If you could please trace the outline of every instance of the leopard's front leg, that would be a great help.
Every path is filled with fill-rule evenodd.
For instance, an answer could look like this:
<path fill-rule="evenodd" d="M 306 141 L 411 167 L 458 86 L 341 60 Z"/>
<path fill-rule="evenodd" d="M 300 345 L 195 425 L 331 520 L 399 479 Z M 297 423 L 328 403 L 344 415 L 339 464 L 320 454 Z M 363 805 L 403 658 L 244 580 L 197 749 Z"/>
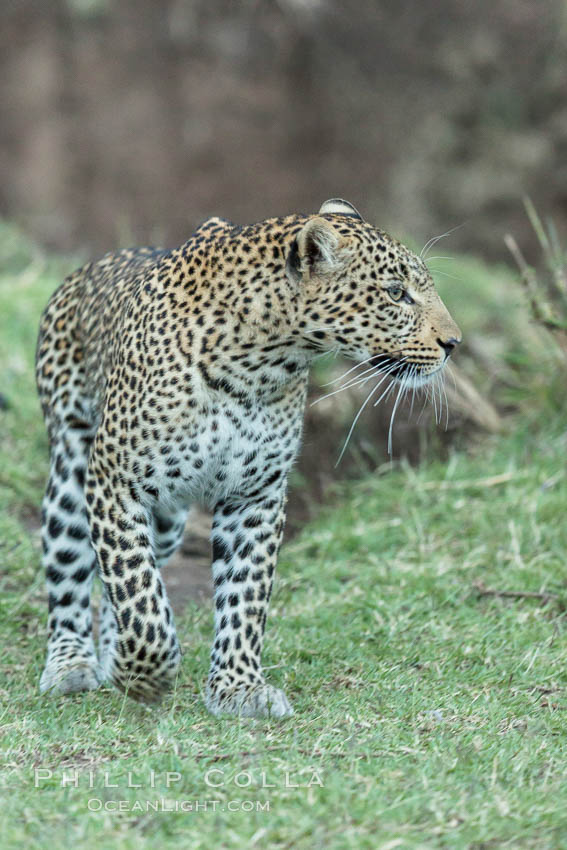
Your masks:
<path fill-rule="evenodd" d="M 112 683 L 136 699 L 149 702 L 157 700 L 172 685 L 180 660 L 180 651 L 171 610 L 155 558 L 152 539 L 153 529 L 151 514 L 140 498 L 134 482 L 126 480 L 122 473 L 117 473 L 112 458 L 105 453 L 103 439 L 99 433 L 91 455 L 85 489 L 92 545 L 97 553 L 100 574 L 113 610 L 116 628 L 110 630 L 112 645 L 108 647 L 110 658 L 105 661 L 104 666 Z"/>
<path fill-rule="evenodd" d="M 216 506 L 212 532 L 213 554 L 213 575 L 215 590 L 215 633 L 206 697 L 207 708 L 214 714 L 230 713 L 251 716 L 268 716 L 281 717 L 293 714 L 293 710 L 283 691 L 265 683 L 261 665 L 261 654 L 265 624 L 278 551 L 281 542 L 285 517 L 285 488 L 280 488 L 261 500 L 245 502 L 226 500 Z"/>

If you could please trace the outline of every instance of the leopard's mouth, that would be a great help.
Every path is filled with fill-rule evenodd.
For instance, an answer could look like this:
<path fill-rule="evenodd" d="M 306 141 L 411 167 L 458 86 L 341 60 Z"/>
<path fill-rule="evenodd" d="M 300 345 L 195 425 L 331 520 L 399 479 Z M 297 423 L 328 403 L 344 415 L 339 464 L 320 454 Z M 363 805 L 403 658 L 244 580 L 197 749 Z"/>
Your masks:
<path fill-rule="evenodd" d="M 387 373 L 389 377 L 398 380 L 402 380 L 408 378 L 412 379 L 417 384 L 424 384 L 430 381 L 438 371 L 443 368 L 443 364 L 432 371 L 426 371 L 423 365 L 406 360 L 401 357 L 381 354 L 377 354 L 368 361 L 370 365 L 376 367 L 383 373 Z"/>

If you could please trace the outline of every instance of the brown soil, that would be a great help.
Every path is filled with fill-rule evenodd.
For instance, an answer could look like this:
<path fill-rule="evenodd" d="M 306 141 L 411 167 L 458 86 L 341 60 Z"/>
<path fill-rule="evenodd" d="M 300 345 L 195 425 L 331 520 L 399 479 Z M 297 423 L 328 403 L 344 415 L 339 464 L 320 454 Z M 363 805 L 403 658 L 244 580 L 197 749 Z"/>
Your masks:
<path fill-rule="evenodd" d="M 193 509 L 188 520 L 184 542 L 178 551 L 162 570 L 168 593 L 176 616 L 183 612 L 188 601 L 193 600 L 199 603 L 207 602 L 212 595 L 211 560 L 209 537 L 211 522 L 210 514 L 199 509 Z"/>

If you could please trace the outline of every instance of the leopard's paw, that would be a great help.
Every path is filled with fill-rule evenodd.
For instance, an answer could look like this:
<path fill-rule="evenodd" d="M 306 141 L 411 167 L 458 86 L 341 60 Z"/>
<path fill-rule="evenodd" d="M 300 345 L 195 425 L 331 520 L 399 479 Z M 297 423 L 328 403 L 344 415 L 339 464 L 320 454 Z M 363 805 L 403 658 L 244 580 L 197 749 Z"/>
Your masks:
<path fill-rule="evenodd" d="M 207 708 L 215 715 L 229 714 L 250 717 L 262 717 L 281 718 L 291 716 L 295 713 L 292 707 L 283 691 L 263 682 L 251 684 L 245 683 L 230 684 L 225 686 L 221 683 L 216 682 L 207 686 L 206 701 Z"/>
<path fill-rule="evenodd" d="M 78 659 L 74 661 L 69 661 L 63 665 L 47 664 L 40 679 L 40 693 L 65 694 L 93 690 L 99 687 L 103 680 L 103 676 L 97 663 L 96 659 Z"/>

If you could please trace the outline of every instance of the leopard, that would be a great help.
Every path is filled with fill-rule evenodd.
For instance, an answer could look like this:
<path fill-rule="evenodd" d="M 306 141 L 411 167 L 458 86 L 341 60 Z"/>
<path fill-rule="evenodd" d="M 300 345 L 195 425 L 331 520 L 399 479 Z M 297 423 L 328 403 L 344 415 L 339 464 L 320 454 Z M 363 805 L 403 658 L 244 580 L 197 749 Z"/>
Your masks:
<path fill-rule="evenodd" d="M 462 335 L 440 297 L 423 258 L 364 219 L 351 203 L 336 197 L 323 203 L 317 214 L 291 214 L 241 226 L 216 216 L 205 221 L 181 247 L 170 250 L 143 247 L 109 253 L 71 273 L 54 292 L 41 316 L 36 357 L 37 385 L 50 448 L 50 472 L 42 507 L 42 547 L 48 599 L 47 656 L 40 682 L 41 693 L 66 694 L 94 690 L 105 682 L 144 704 L 156 703 L 176 685 L 182 654 L 161 569 L 179 546 L 191 506 L 203 505 L 213 513 L 211 534 L 214 634 L 203 701 L 213 715 L 284 718 L 294 713 L 285 692 L 266 681 L 261 661 L 267 614 L 284 527 L 288 477 L 300 449 L 310 367 L 319 356 L 332 352 L 398 382 L 410 373 L 414 383 L 426 384 L 443 369 Z M 95 576 L 102 586 L 98 617 L 98 655 L 95 643 L 91 598 Z"/>

